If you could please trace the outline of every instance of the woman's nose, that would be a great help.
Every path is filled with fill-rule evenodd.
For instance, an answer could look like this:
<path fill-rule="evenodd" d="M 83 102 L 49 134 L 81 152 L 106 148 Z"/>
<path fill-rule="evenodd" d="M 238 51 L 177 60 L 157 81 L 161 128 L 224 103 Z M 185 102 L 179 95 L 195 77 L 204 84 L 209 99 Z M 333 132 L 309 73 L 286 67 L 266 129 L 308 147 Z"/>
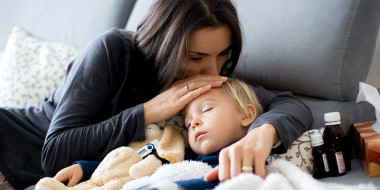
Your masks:
<path fill-rule="evenodd" d="M 219 74 L 217 63 L 217 60 L 214 58 L 210 59 L 209 59 L 207 63 L 205 65 L 204 69 L 202 73 L 205 74 L 215 74 L 215 75 Z"/>

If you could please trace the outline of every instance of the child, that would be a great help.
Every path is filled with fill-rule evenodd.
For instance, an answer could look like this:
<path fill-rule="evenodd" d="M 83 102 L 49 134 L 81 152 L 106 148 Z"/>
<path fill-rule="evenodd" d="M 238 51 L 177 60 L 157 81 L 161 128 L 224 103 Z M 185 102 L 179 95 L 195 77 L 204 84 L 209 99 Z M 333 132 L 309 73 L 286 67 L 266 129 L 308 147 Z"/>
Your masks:
<path fill-rule="evenodd" d="M 223 84 L 221 88 L 214 88 L 209 92 L 197 98 L 188 104 L 183 111 L 185 118 L 185 124 L 188 129 L 188 136 L 191 149 L 198 155 L 209 155 L 221 150 L 221 149 L 242 138 L 247 134 L 248 129 L 251 124 L 263 111 L 252 89 L 242 81 L 230 78 Z"/>
<path fill-rule="evenodd" d="M 188 129 L 188 138 L 189 144 L 193 152 L 199 155 L 195 160 L 205 162 L 214 167 L 219 164 L 219 151 L 244 137 L 247 133 L 250 126 L 257 117 L 264 112 L 253 90 L 247 84 L 240 80 L 230 78 L 219 88 L 214 88 L 209 92 L 205 93 L 188 104 L 183 111 L 185 118 L 185 124 Z M 184 189 L 211 189 L 217 185 L 220 181 L 210 182 L 206 182 L 203 178 L 175 182 Z M 248 168 L 248 170 L 243 172 L 254 172 Z M 147 188 L 143 186 L 141 189 Z"/>
<path fill-rule="evenodd" d="M 240 80 L 230 78 L 219 88 L 215 88 L 193 100 L 182 110 L 185 117 L 185 124 L 188 129 L 188 138 L 190 147 L 195 154 L 200 155 L 195 159 L 207 163 L 214 167 L 218 164 L 219 151 L 242 138 L 247 134 L 249 127 L 258 116 L 263 113 L 262 107 L 259 103 L 253 90 L 245 83 Z M 61 170 L 54 178 L 62 182 L 68 181 L 68 186 L 72 186 L 79 182 L 83 176 L 89 177 L 96 167 L 98 162 L 91 162 L 83 161 L 76 164 Z M 206 182 L 202 179 L 196 179 L 194 180 L 180 181 L 177 183 L 185 188 L 195 189 L 194 185 L 199 185 L 203 188 L 211 188 L 219 182 L 210 183 Z M 88 169 L 89 167 L 94 169 Z"/>

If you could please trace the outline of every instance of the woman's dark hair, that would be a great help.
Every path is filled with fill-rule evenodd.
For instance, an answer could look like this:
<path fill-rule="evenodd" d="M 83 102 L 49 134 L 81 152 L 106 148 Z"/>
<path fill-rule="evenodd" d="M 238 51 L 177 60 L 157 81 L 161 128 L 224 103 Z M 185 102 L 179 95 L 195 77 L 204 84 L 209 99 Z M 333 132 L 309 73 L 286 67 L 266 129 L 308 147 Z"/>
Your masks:
<path fill-rule="evenodd" d="M 242 40 L 241 31 L 236 9 L 230 0 L 157 0 L 150 9 L 148 14 L 138 26 L 135 37 L 135 47 L 142 55 L 147 62 L 153 63 L 154 68 L 157 72 L 156 81 L 158 86 L 160 86 L 163 90 L 169 87 L 175 80 L 180 70 L 183 61 L 188 51 L 190 35 L 196 31 L 208 27 L 219 27 L 226 24 L 230 29 L 232 34 L 232 38 L 231 50 L 229 58 L 223 66 L 220 75 L 229 76 L 233 71 L 238 61 L 242 46 Z"/>

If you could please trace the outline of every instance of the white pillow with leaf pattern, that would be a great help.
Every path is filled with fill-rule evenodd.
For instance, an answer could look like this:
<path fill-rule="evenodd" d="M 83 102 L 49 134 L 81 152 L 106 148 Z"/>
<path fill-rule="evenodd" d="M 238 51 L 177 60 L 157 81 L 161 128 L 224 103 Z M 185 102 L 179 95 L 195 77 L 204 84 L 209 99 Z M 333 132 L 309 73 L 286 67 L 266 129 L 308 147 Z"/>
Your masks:
<path fill-rule="evenodd" d="M 310 135 L 320 133 L 318 134 L 323 134 L 324 127 L 319 129 L 315 129 L 311 130 L 305 132 L 291 144 L 286 153 L 280 154 L 273 154 L 269 156 L 267 160 L 269 164 L 270 163 L 274 161 L 274 160 L 281 159 L 289 161 L 295 164 L 301 168 L 303 170 L 311 174 L 313 171 L 314 166 L 313 165 L 313 161 L 311 141 Z"/>
<path fill-rule="evenodd" d="M 53 42 L 36 37 L 19 27 L 14 27 L 11 33 L 0 61 L 0 106 L 3 107 L 7 106 L 12 107 L 22 107 L 25 105 L 39 106 L 41 99 L 50 96 L 57 86 L 63 81 L 67 66 L 80 50 L 76 48 L 62 43 Z"/>

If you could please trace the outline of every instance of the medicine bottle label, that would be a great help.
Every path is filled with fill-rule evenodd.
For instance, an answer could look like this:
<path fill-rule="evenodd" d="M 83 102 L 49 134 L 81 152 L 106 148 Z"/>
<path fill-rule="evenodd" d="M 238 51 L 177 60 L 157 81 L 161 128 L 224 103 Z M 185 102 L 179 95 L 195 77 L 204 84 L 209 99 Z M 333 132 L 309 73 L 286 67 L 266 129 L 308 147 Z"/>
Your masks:
<path fill-rule="evenodd" d="M 324 153 L 322 156 L 325 170 L 327 172 L 329 172 L 329 168 L 326 154 Z"/>
<path fill-rule="evenodd" d="M 337 162 L 338 170 L 341 175 L 343 173 L 346 172 L 345 164 L 343 154 L 341 150 L 340 152 L 336 152 L 335 154 Z"/>

